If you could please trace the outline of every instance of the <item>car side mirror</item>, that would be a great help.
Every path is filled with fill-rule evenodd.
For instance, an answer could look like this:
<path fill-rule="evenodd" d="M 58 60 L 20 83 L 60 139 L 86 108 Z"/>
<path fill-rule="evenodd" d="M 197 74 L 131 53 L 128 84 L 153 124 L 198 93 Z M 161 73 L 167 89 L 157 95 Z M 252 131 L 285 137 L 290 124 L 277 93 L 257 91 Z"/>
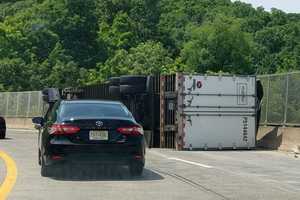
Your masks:
<path fill-rule="evenodd" d="M 42 117 L 35 117 L 32 119 L 32 123 L 33 123 L 35 128 L 38 129 L 39 129 L 43 126 L 44 122 L 44 118 Z"/>

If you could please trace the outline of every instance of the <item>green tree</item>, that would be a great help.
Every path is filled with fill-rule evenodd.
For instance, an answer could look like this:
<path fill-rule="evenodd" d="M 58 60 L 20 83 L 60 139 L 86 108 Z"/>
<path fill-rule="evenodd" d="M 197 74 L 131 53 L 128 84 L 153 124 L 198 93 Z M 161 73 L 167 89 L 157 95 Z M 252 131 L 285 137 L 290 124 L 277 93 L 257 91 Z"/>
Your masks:
<path fill-rule="evenodd" d="M 212 72 L 223 71 L 229 73 L 247 74 L 284 72 L 291 70 L 299 70 L 300 62 L 300 14 L 288 13 L 275 9 L 270 12 L 265 11 L 262 7 L 254 8 L 249 4 L 228 0 L 75 0 L 3 0 L 0 4 L 0 61 L 1 65 L 0 86 L 1 90 L 39 90 L 46 86 L 61 87 L 96 83 L 105 81 L 109 77 L 130 74 L 170 73 L 179 71 L 198 72 Z"/>
<path fill-rule="evenodd" d="M 48 69 L 52 69 L 50 71 L 47 75 L 46 80 L 47 80 L 45 85 L 53 87 L 59 87 L 61 88 L 75 86 L 80 82 L 80 79 L 84 77 L 86 70 L 82 69 L 84 68 L 79 68 L 77 63 L 74 62 L 72 57 L 66 53 L 66 51 L 62 46 L 60 43 L 57 43 L 55 47 L 49 56 L 49 59 L 42 64 L 44 68 Z"/>
<path fill-rule="evenodd" d="M 259 60 L 256 61 L 260 63 L 261 69 L 264 69 L 264 72 L 269 73 L 279 72 L 283 72 L 291 70 L 299 70 L 299 62 L 300 30 L 300 24 L 292 22 L 292 23 L 287 24 L 279 26 L 267 27 L 257 32 L 256 31 L 255 40 L 261 47 L 264 51 L 258 55 Z"/>
<path fill-rule="evenodd" d="M 102 23 L 100 26 L 100 30 L 98 35 L 99 39 L 103 41 L 106 45 L 108 47 L 109 55 L 114 54 L 114 50 L 115 51 L 119 49 L 123 49 L 128 50 L 129 48 L 138 44 L 138 38 L 136 30 L 136 25 L 134 21 L 125 13 L 118 13 L 114 19 L 112 25 L 110 26 L 106 23 Z"/>
<path fill-rule="evenodd" d="M 42 4 L 37 14 L 47 21 L 50 29 L 54 31 L 58 35 L 63 46 L 73 58 L 76 63 L 81 67 L 90 68 L 95 66 L 97 62 L 102 61 L 106 58 L 106 53 L 104 50 L 103 44 L 99 44 L 97 41 L 98 24 L 98 20 L 96 16 L 96 5 L 94 0 L 59 0 L 55 1 L 51 0 L 45 0 Z"/>
<path fill-rule="evenodd" d="M 151 74 L 168 73 L 173 72 L 175 67 L 173 59 L 169 57 L 167 50 L 163 48 L 162 44 L 151 41 L 144 43 L 142 43 L 136 47 L 132 48 L 128 51 L 122 49 L 117 51 L 113 57 L 105 62 L 105 64 L 98 64 L 99 72 L 93 70 L 89 72 L 88 82 L 90 83 L 101 82 L 106 80 L 110 77 L 123 75 L 130 74 Z"/>
<path fill-rule="evenodd" d="M 24 77 L 28 76 L 28 71 L 26 68 L 25 62 L 23 60 L 19 59 L 10 59 L 6 58 L 0 60 L 0 71 L 1 89 L 7 91 L 17 91 L 21 89 L 26 90 L 26 89 L 30 89 L 28 83 L 28 82 Z"/>
<path fill-rule="evenodd" d="M 238 21 L 221 16 L 214 21 L 214 22 L 206 24 L 200 27 L 191 26 L 189 32 L 188 30 L 187 35 L 190 39 L 185 44 L 182 53 L 182 57 L 187 66 L 187 71 L 198 72 L 215 71 L 215 72 L 219 71 L 230 72 L 239 74 L 244 73 L 253 73 L 254 70 L 250 67 L 251 61 L 251 41 L 246 33 L 242 32 Z"/>

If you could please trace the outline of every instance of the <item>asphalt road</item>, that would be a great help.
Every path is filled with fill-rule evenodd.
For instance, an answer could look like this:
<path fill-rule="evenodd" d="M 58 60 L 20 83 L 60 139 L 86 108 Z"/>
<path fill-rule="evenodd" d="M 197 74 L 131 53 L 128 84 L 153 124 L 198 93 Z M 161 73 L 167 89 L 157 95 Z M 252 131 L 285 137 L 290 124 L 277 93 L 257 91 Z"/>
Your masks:
<path fill-rule="evenodd" d="M 147 151 L 146 168 L 141 178 L 131 178 L 126 168 L 108 168 L 99 167 L 99 169 L 69 169 L 66 175 L 54 178 L 44 178 L 40 176 L 40 168 L 37 162 L 37 135 L 31 132 L 8 130 L 8 139 L 0 141 L 0 150 L 8 154 L 15 161 L 18 172 L 16 183 L 7 199 L 28 200 L 58 200 L 62 199 L 83 200 L 81 199 L 130 200 L 140 199 L 147 200 L 177 200 L 187 199 L 192 200 L 226 200 L 230 199 L 243 200 L 250 199 L 275 200 L 300 199 L 300 158 L 294 158 L 294 155 L 280 152 L 268 151 L 217 151 L 193 152 L 189 151 L 179 152 L 162 149 L 152 149 Z M 6 165 L 0 157 L 0 181 L 5 181 L 6 172 Z"/>

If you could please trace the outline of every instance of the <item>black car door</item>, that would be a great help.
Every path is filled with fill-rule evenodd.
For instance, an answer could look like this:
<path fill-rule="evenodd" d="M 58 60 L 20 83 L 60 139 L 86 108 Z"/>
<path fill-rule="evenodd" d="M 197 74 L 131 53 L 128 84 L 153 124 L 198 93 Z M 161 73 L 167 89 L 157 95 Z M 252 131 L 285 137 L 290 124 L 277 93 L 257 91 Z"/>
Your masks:
<path fill-rule="evenodd" d="M 49 108 L 44 118 L 44 123 L 42 129 L 41 129 L 39 138 L 40 148 L 42 155 L 45 155 L 46 152 L 45 151 L 47 144 L 48 146 L 49 136 L 49 130 L 53 123 L 55 123 L 56 119 L 56 113 L 60 105 L 60 102 L 56 102 L 55 104 L 49 106 Z"/>

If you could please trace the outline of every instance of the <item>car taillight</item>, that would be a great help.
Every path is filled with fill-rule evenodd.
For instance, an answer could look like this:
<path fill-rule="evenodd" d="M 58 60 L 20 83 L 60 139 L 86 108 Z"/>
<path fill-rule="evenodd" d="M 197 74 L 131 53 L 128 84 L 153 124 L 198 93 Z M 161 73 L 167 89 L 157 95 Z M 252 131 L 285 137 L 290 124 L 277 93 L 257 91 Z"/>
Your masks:
<path fill-rule="evenodd" d="M 139 126 L 131 126 L 127 127 L 121 127 L 117 129 L 118 132 L 124 135 L 135 136 L 143 135 L 144 133 L 143 128 Z"/>
<path fill-rule="evenodd" d="M 58 124 L 53 124 L 50 129 L 50 132 L 48 132 L 52 135 L 67 135 L 74 134 L 80 131 L 80 128 L 76 126 L 72 125 Z"/>

